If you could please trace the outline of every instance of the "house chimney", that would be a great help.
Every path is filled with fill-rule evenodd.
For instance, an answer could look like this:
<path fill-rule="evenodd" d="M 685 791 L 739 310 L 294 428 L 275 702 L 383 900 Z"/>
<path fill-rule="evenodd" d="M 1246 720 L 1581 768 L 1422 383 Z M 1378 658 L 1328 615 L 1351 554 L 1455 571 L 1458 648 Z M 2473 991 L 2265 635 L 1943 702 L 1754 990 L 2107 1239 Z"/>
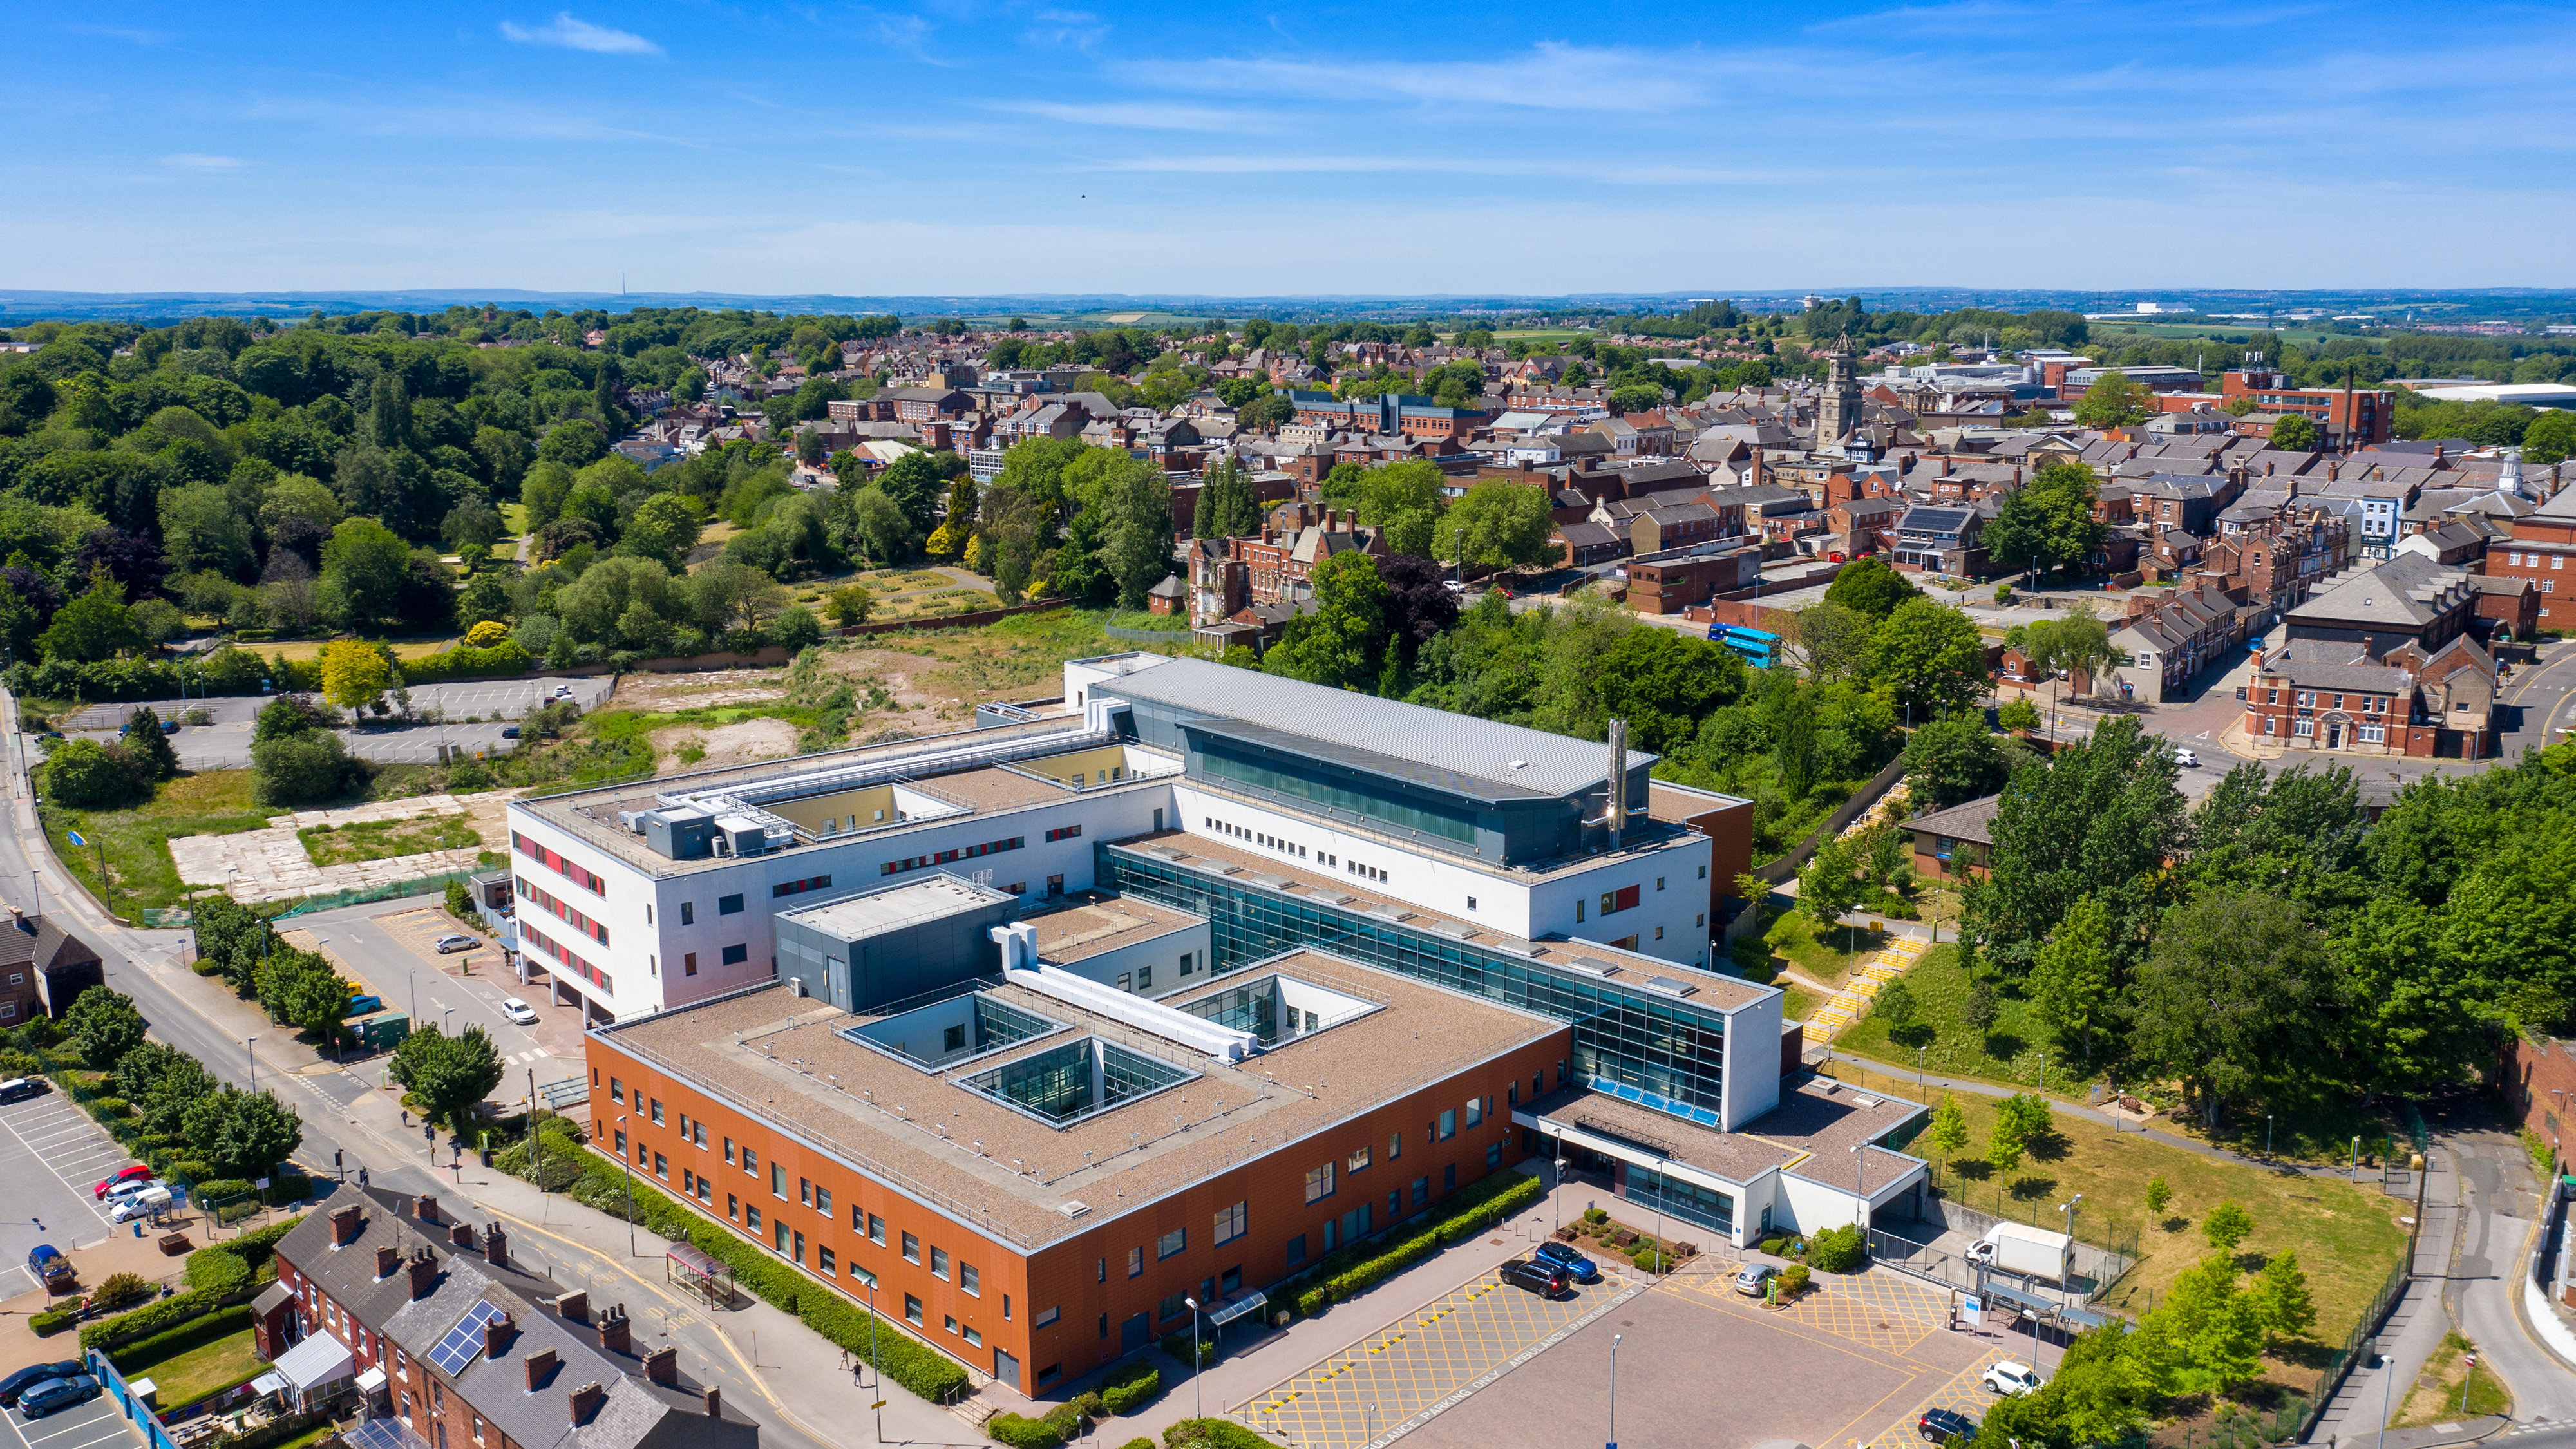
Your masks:
<path fill-rule="evenodd" d="M 433 1195 L 421 1194 L 414 1199 L 415 1218 L 425 1223 L 438 1223 L 442 1221 L 438 1200 Z"/>
<path fill-rule="evenodd" d="M 560 1294 L 554 1302 L 559 1316 L 566 1321 L 587 1322 L 589 1317 L 589 1306 L 586 1290 L 576 1290 Z"/>
<path fill-rule="evenodd" d="M 401 1259 L 400 1251 L 392 1245 L 380 1245 L 376 1251 L 376 1280 L 381 1281 L 390 1277 L 400 1265 Z"/>
<path fill-rule="evenodd" d="M 526 1377 L 527 1390 L 532 1393 L 541 1390 L 558 1366 L 559 1359 L 556 1349 L 546 1348 L 525 1356 L 523 1360 Z"/>
<path fill-rule="evenodd" d="M 622 1355 L 632 1354 L 631 1323 L 621 1303 L 603 1314 L 598 1324 L 601 1350 Z"/>
<path fill-rule="evenodd" d="M 667 1387 L 672 1387 L 677 1385 L 676 1350 L 668 1345 L 655 1349 L 644 1357 L 643 1364 L 644 1375 L 650 1382 Z"/>
<path fill-rule="evenodd" d="M 489 1263 L 504 1266 L 508 1261 L 508 1250 L 506 1236 L 497 1221 L 487 1226 L 483 1235 L 483 1253 Z"/>
<path fill-rule="evenodd" d="M 450 1242 L 452 1247 L 462 1250 L 471 1251 L 476 1247 L 476 1234 L 469 1224 L 460 1222 L 450 1226 Z"/>
<path fill-rule="evenodd" d="M 707 1415 L 712 1418 L 722 1418 L 721 1388 L 711 1384 L 704 1389 L 704 1401 Z"/>
<path fill-rule="evenodd" d="M 496 1359 L 503 1355 L 513 1335 L 513 1321 L 509 1314 L 501 1313 L 487 1320 L 483 1326 L 485 1357 Z"/>
<path fill-rule="evenodd" d="M 606 1392 L 601 1384 L 595 1381 L 572 1390 L 569 1396 L 571 1424 L 576 1427 L 585 1425 L 598 1411 L 604 1403 Z"/>
<path fill-rule="evenodd" d="M 357 1240 L 361 1230 L 361 1212 L 359 1207 L 353 1204 L 333 1211 L 330 1216 L 332 1236 L 332 1246 L 336 1248 L 346 1246 Z"/>
<path fill-rule="evenodd" d="M 414 1253 L 407 1263 L 409 1279 L 409 1299 L 414 1302 L 425 1297 L 433 1290 L 437 1276 L 437 1261 L 429 1248 L 422 1248 Z"/>

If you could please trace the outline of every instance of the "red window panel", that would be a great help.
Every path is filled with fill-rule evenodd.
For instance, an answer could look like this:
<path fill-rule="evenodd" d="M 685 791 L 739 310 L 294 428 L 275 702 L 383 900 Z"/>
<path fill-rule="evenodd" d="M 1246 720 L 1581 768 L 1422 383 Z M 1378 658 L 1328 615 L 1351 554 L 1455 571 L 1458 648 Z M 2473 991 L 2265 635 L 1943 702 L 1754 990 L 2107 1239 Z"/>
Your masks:
<path fill-rule="evenodd" d="M 1613 910 L 1626 910 L 1638 906 L 1640 898 L 1640 887 L 1632 885 L 1618 890 L 1615 894 Z"/>

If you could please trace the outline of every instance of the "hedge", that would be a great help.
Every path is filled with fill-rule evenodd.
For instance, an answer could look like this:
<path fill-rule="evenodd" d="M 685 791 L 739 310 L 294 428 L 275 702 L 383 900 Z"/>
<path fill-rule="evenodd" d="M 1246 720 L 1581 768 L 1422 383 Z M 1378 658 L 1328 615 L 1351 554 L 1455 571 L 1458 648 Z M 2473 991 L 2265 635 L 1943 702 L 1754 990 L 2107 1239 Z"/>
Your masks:
<path fill-rule="evenodd" d="M 1009 1449 L 1056 1449 L 1081 1432 L 1080 1410 L 1069 1404 L 1060 1406 L 1042 1418 L 1032 1419 L 1010 1411 L 994 1414 L 982 1425 L 986 1435 Z"/>
<path fill-rule="evenodd" d="M 82 1311 L 82 1305 L 76 1300 L 70 1307 L 33 1314 L 28 1321 L 30 1329 L 39 1337 L 49 1336 L 77 1321 Z"/>
<path fill-rule="evenodd" d="M 1144 1363 L 1131 1363 L 1114 1372 L 1103 1381 L 1098 1391 L 1103 1405 L 1110 1414 L 1123 1416 L 1159 1397 L 1162 1387 L 1159 1371 Z"/>
<path fill-rule="evenodd" d="M 112 1349 L 129 1341 L 169 1329 L 219 1306 L 220 1296 L 201 1289 L 191 1289 L 133 1311 L 86 1325 L 80 1331 L 79 1345 L 85 1350 L 92 1348 Z"/>
<path fill-rule="evenodd" d="M 1165 1431 L 1164 1442 L 1168 1449 L 1277 1449 L 1276 1445 L 1256 1433 L 1229 1420 L 1218 1418 L 1182 1420 Z"/>
<path fill-rule="evenodd" d="M 1491 1174 L 1450 1197 L 1441 1215 L 1401 1242 L 1356 1245 L 1338 1252 L 1283 1292 L 1301 1316 L 1313 1316 L 1333 1302 L 1344 1301 L 1441 1249 L 1482 1230 L 1482 1220 L 1489 1212 L 1511 1213 L 1538 1200 L 1545 1190 L 1538 1178 L 1517 1172 Z"/>
<path fill-rule="evenodd" d="M 633 1220 L 664 1239 L 690 1242 L 733 1269 L 736 1283 L 798 1318 L 809 1328 L 859 1358 L 868 1354 L 874 1314 L 807 1275 L 643 1183 L 632 1184 Z M 936 1403 L 949 1403 L 968 1388 L 970 1380 L 964 1367 L 890 1323 L 875 1339 L 883 1373 L 918 1396 Z M 579 1162 L 581 1177 L 566 1192 L 577 1201 L 614 1216 L 624 1216 L 630 1185 L 623 1168 L 611 1168 L 602 1156 L 573 1146 L 565 1156 L 556 1155 L 562 1135 L 543 1130 L 550 1178 L 556 1161 Z M 505 1169 L 525 1178 L 528 1165 L 522 1143 L 495 1158 Z"/>
<path fill-rule="evenodd" d="M 248 1304 L 237 1304 L 170 1329 L 117 1346 L 108 1356 L 121 1372 L 129 1373 L 253 1326 L 254 1315 Z"/>
<path fill-rule="evenodd" d="M 209 1247 L 189 1253 L 184 1274 L 190 1287 L 224 1297 L 238 1293 L 253 1281 L 253 1270 L 240 1256 L 221 1247 Z"/>
<path fill-rule="evenodd" d="M 241 1235 L 220 1245 L 220 1250 L 240 1258 L 255 1272 L 274 1256 L 276 1244 L 305 1219 L 300 1214 Z M 200 1249 L 200 1253 L 214 1249 Z"/>

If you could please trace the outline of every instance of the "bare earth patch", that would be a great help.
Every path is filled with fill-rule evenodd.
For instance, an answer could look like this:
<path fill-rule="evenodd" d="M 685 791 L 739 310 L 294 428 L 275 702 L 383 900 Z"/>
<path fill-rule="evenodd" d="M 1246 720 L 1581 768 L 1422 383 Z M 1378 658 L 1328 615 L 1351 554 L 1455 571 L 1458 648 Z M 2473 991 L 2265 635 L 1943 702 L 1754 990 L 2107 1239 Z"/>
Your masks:
<path fill-rule="evenodd" d="M 798 733 L 796 725 L 781 719 L 755 719 L 721 726 L 678 725 L 655 731 L 648 737 L 661 768 L 711 769 L 795 755 Z M 675 758 L 682 746 L 693 744 L 705 752 L 702 760 L 684 765 Z"/>
<path fill-rule="evenodd" d="M 734 669 L 692 673 L 652 674 L 639 672 L 621 678 L 615 707 L 651 713 L 776 701 L 783 697 L 784 669 Z"/>

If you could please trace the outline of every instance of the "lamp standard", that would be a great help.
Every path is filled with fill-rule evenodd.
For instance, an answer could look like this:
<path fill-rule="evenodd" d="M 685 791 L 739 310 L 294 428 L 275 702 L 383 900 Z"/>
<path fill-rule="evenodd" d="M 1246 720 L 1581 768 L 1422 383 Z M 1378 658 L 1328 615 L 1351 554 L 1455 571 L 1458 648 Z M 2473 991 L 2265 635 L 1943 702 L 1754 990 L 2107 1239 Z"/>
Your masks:
<path fill-rule="evenodd" d="M 625 1171 L 626 1191 L 626 1210 L 630 1231 L 630 1259 L 636 1254 L 632 1201 L 633 1178 L 630 1154 L 633 1147 L 632 1143 L 624 1140 L 624 1129 L 628 1117 L 621 1115 L 614 1120 L 620 1130 L 620 1148 L 621 1164 Z"/>
<path fill-rule="evenodd" d="M 1561 1155 L 1554 1160 L 1556 1192 L 1554 1210 L 1555 1226 L 1561 1230 L 1563 1201 L 1562 1190 L 1564 1185 L 1567 1162 Z"/>
<path fill-rule="evenodd" d="M 1617 1354 L 1623 1335 L 1614 1333 L 1610 1358 L 1610 1395 L 1608 1433 L 1605 1449 L 1617 1449 L 1616 1430 Z"/>
<path fill-rule="evenodd" d="M 1857 1218 L 1866 1236 L 1867 1228 L 1868 1209 L 1865 1188 L 1866 1159 L 1864 1149 L 1868 1144 L 1855 1144 L 1847 1150 L 1856 1158 L 1858 1165 L 1858 1175 L 1856 1191 Z"/>
<path fill-rule="evenodd" d="M 2061 1205 L 2065 1218 L 2065 1231 L 2070 1240 L 2068 1251 L 2070 1263 L 2072 1259 L 2072 1217 L 2077 1204 L 2083 1200 L 2083 1194 L 2079 1192 L 2066 1203 Z M 2067 1293 L 2071 1303 L 2073 1290 L 2070 1283 L 2062 1285 Z"/>
<path fill-rule="evenodd" d="M 245 1050 L 249 1068 L 249 1084 L 251 1090 L 256 1091 L 256 1060 L 254 1046 L 257 1039 L 256 1034 L 245 1037 Z"/>
<path fill-rule="evenodd" d="M 2274 1118 L 2272 1114 L 2266 1113 L 2267 1130 L 2266 1137 L 2266 1159 L 2272 1158 L 2273 1153 L 2273 1128 Z"/>
<path fill-rule="evenodd" d="M 1185 1302 L 1192 1312 L 1193 1328 L 1193 1351 L 1192 1378 L 1194 1393 L 1194 1418 L 1204 1418 L 1203 1407 L 1203 1375 L 1201 1371 L 1203 1354 L 1200 1326 L 1201 1307 L 1196 1297 L 1186 1297 Z"/>

